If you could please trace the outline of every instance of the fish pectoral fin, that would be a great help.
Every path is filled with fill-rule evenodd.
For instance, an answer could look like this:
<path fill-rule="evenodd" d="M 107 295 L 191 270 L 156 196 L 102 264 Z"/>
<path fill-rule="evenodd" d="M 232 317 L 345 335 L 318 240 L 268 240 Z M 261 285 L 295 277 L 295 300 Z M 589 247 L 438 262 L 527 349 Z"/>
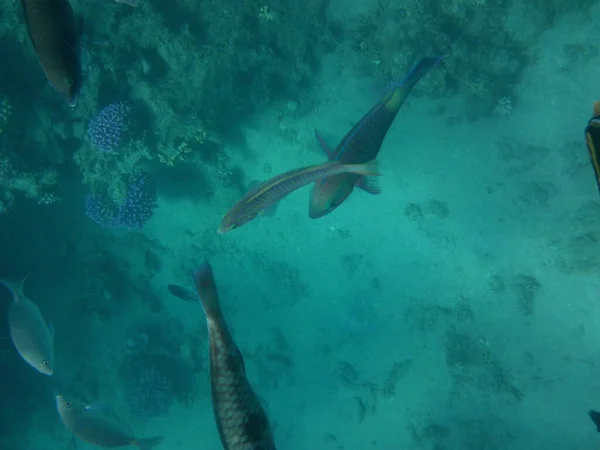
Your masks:
<path fill-rule="evenodd" d="M 333 160 L 337 159 L 335 153 L 329 146 L 326 142 L 322 135 L 316 130 L 314 132 L 316 138 L 325 154 L 326 154 L 329 160 Z"/>
<path fill-rule="evenodd" d="M 275 215 L 278 207 L 279 206 L 279 202 L 275 202 L 264 209 L 262 213 L 263 217 L 271 217 Z"/>
<path fill-rule="evenodd" d="M 355 186 L 360 189 L 372 195 L 376 195 L 381 193 L 381 188 L 379 178 L 375 177 L 371 177 L 363 176 L 356 181 Z"/>

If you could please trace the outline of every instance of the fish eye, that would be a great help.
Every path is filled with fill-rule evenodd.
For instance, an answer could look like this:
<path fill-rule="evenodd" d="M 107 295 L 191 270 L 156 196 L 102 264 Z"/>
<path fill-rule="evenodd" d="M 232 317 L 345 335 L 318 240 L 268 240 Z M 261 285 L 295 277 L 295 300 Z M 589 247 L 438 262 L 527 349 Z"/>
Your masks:
<path fill-rule="evenodd" d="M 71 408 L 72 405 L 71 402 L 66 402 L 65 404 L 66 408 Z"/>
<path fill-rule="evenodd" d="M 50 365 L 48 360 L 44 360 L 43 363 L 43 364 L 45 367 L 49 367 Z"/>

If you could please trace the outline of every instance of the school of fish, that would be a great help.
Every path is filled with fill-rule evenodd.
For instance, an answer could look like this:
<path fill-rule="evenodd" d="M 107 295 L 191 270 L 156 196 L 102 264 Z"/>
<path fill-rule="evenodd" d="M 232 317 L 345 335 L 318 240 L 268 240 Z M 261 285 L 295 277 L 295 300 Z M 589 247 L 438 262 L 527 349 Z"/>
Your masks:
<path fill-rule="evenodd" d="M 325 163 L 291 170 L 254 185 L 224 216 L 217 232 L 222 234 L 238 228 L 275 207 L 280 200 L 304 186 L 314 182 L 310 195 L 308 216 L 314 219 L 330 214 L 346 201 L 356 187 L 370 194 L 379 194 L 381 189 L 376 177 L 381 175 L 376 159 L 389 129 L 410 92 L 423 76 L 440 62 L 440 57 L 428 57 L 421 60 L 395 87 L 355 124 L 334 149 L 330 148 L 317 131 L 316 136 L 328 159 Z M 191 274 L 196 293 L 177 285 L 168 285 L 168 292 L 189 303 L 202 305 L 208 331 L 209 377 L 215 423 L 223 448 L 227 450 L 276 450 L 275 442 L 270 422 L 247 376 L 243 358 L 222 312 L 217 288 L 211 265 L 206 261 Z M 69 0 L 20 0 L 30 41 L 42 69 L 49 83 L 71 106 L 75 106 L 82 87 L 81 52 L 82 20 L 74 11 Z M 96 402 L 88 404 L 65 398 L 60 392 L 55 398 L 57 412 L 65 426 L 78 438 L 90 444 L 106 447 L 136 446 L 143 450 L 149 450 L 164 441 L 162 436 L 143 438 L 136 435 L 127 423 L 109 406 Z M 0 282 L 11 294 L 8 319 L 11 340 L 17 352 L 26 363 L 41 374 L 51 377 L 55 372 L 54 333 L 36 303 L 24 294 L 24 280 L 19 283 L 6 280 Z M 585 128 L 585 140 L 598 187 L 600 191 L 600 100 L 594 104 L 592 117 Z M 600 412 L 589 410 L 589 416 L 600 432 Z M 135 7 L 138 0 L 114 0 Z"/>

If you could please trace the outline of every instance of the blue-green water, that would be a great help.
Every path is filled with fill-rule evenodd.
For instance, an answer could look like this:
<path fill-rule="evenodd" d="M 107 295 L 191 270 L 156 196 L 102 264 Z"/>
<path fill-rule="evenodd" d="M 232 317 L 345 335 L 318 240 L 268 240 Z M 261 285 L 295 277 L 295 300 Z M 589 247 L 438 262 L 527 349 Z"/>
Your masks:
<path fill-rule="evenodd" d="M 9 291 L 0 290 L 0 449 L 88 448 L 64 427 L 53 404 L 55 391 L 88 402 L 100 400 L 113 406 L 139 436 L 165 435 L 158 449 L 221 448 L 212 412 L 208 375 L 206 323 L 201 307 L 168 295 L 170 282 L 191 288 L 191 271 L 208 257 L 214 269 L 226 316 L 245 359 L 249 378 L 266 407 L 279 449 L 593 449 L 600 439 L 586 411 L 600 406 L 597 365 L 600 201 L 583 135 L 597 92 L 600 62 L 595 25 L 600 18 L 600 3 L 472 0 L 409 2 L 254 2 L 141 0 L 137 7 L 101 0 L 73 4 L 84 16 L 83 62 L 84 87 L 73 109 L 47 83 L 27 36 L 19 3 L 0 4 L 0 278 L 17 280 L 29 273 L 24 293 L 38 304 L 55 331 L 56 371 L 50 378 L 37 373 L 18 356 L 8 336 Z M 389 131 L 380 153 L 382 194 L 373 197 L 357 189 L 334 213 L 317 220 L 308 219 L 308 186 L 282 201 L 275 216 L 259 218 L 225 235 L 216 234 L 221 218 L 252 182 L 326 159 L 313 135 L 317 128 L 332 146 L 422 57 L 439 54 L 445 59 L 416 86 Z M 141 229 L 104 228 L 86 216 L 86 196 L 91 193 L 120 205 L 139 172 L 147 175 L 157 195 L 157 208 Z M 115 153 L 97 151 L 87 126 L 105 106 L 125 101 L 132 109 Z"/>

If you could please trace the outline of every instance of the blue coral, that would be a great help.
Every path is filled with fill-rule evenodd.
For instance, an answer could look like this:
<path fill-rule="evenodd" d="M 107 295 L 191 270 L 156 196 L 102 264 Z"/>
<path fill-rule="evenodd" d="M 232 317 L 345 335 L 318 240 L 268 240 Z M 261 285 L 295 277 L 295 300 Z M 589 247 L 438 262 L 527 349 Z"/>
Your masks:
<path fill-rule="evenodd" d="M 93 148 L 104 153 L 115 153 L 118 149 L 120 145 L 122 137 L 127 128 L 127 121 L 130 111 L 130 107 L 124 102 L 118 102 L 104 107 L 90 122 L 88 128 L 88 132 Z"/>
<path fill-rule="evenodd" d="M 98 194 L 90 194 L 86 196 L 85 203 L 85 209 L 87 216 L 100 225 L 107 228 L 120 228 L 135 229 L 142 228 L 153 215 L 157 205 L 157 194 L 155 188 L 148 180 L 147 174 L 140 174 L 135 176 L 132 182 L 128 187 L 124 200 L 121 204 L 117 204 L 106 195 Z"/>
<path fill-rule="evenodd" d="M 167 416 L 174 401 L 174 395 L 172 385 L 168 378 L 163 375 L 160 371 L 153 367 L 143 366 L 139 366 L 129 376 L 125 386 L 125 397 L 131 412 L 137 418 L 144 419 Z"/>

